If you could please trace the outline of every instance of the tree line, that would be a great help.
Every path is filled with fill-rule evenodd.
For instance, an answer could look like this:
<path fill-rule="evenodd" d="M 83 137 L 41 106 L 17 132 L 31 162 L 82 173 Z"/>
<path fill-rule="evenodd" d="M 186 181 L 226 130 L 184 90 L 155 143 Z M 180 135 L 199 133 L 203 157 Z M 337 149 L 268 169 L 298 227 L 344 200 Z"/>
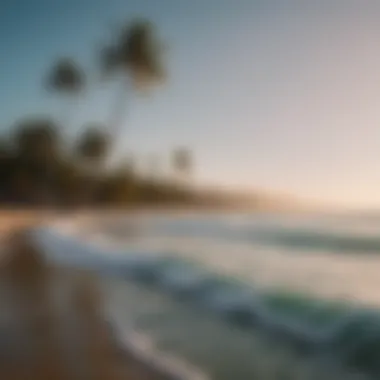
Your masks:
<path fill-rule="evenodd" d="M 154 172 L 149 176 L 143 175 L 135 169 L 133 159 L 121 159 L 115 166 L 108 165 L 109 158 L 122 132 L 122 128 L 125 122 L 127 101 L 126 95 L 134 94 L 151 89 L 164 80 L 166 76 L 161 57 L 163 49 L 152 24 L 144 20 L 134 20 L 121 26 L 95 56 L 97 71 L 95 85 L 105 80 L 114 82 L 118 87 L 112 102 L 107 125 L 99 125 L 95 123 L 86 127 L 75 141 L 71 141 L 65 132 L 68 125 L 62 125 L 52 116 L 27 117 L 17 123 L 8 134 L 2 136 L 0 142 L 0 202 L 10 204 L 59 206 L 120 205 L 159 202 L 188 202 L 193 197 L 184 180 L 188 178 L 192 167 L 190 151 L 184 148 L 175 149 L 172 153 L 172 165 L 178 175 L 175 181 L 162 178 Z M 60 96 L 66 116 L 72 117 L 80 105 L 83 98 L 94 86 L 86 72 L 75 60 L 69 57 L 63 57 L 53 63 L 42 83 L 46 90 Z M 70 119 L 63 122 L 69 124 Z"/>
<path fill-rule="evenodd" d="M 2 137 L 0 141 L 0 203 L 5 204 L 36 206 L 109 206 L 126 205 L 139 203 L 186 202 L 192 199 L 191 192 L 178 177 L 183 175 L 182 150 L 174 151 L 172 155 L 173 177 L 163 178 L 153 173 L 141 173 L 134 165 L 134 160 L 130 159 L 121 160 L 113 167 L 104 167 L 107 156 L 109 140 L 103 130 L 89 125 L 73 145 L 67 143 L 61 129 L 53 119 L 42 117 L 40 118 L 28 118 L 19 122 L 8 135 Z"/>

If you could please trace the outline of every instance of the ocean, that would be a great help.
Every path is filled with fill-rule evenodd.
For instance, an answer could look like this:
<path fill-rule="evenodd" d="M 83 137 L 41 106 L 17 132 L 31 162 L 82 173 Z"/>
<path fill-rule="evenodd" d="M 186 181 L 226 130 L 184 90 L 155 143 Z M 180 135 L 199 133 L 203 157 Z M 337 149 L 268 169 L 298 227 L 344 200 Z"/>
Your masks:
<path fill-rule="evenodd" d="M 213 379 L 281 378 L 285 370 L 292 379 L 301 370 L 305 379 L 316 374 L 330 378 L 348 378 L 355 375 L 378 379 L 380 372 L 380 320 L 377 315 L 380 304 L 380 217 L 360 215 L 295 214 L 255 213 L 147 212 L 124 215 L 119 213 L 96 216 L 81 216 L 75 220 L 59 221 L 49 232 L 51 240 L 44 235 L 45 243 L 56 247 L 58 239 L 72 243 L 70 254 L 64 253 L 60 258 L 98 269 L 107 279 L 104 284 L 109 310 L 118 323 L 144 332 L 152 338 L 159 349 L 179 355 L 203 370 Z"/>

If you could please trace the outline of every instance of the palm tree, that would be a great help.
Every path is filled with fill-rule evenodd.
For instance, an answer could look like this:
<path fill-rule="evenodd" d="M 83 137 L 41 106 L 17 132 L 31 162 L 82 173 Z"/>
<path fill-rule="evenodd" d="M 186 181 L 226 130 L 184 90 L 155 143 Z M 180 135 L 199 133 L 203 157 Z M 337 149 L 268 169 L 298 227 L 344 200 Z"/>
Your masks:
<path fill-rule="evenodd" d="M 172 165 L 176 177 L 181 183 L 185 183 L 189 179 L 192 169 L 192 156 L 190 150 L 183 147 L 175 149 L 172 153 Z"/>
<path fill-rule="evenodd" d="M 71 122 L 72 115 L 73 113 L 74 101 L 77 102 L 79 94 L 85 87 L 86 83 L 86 79 L 84 71 L 80 67 L 72 58 L 59 58 L 52 66 L 48 73 L 45 84 L 47 89 L 48 90 L 58 94 L 66 99 L 66 106 L 64 107 L 60 122 L 63 128 L 68 128 Z M 56 174 L 50 173 L 50 177 Z"/>
<path fill-rule="evenodd" d="M 60 137 L 57 125 L 51 119 L 40 117 L 23 120 L 18 123 L 14 131 L 13 137 L 12 139 L 17 155 L 33 164 L 40 165 L 46 165 L 51 164 L 51 160 L 55 160 L 59 156 L 60 142 Z"/>
<path fill-rule="evenodd" d="M 155 30 L 150 22 L 143 20 L 138 20 L 123 26 L 118 32 L 113 41 L 102 49 L 100 58 L 102 73 L 107 76 L 112 75 L 116 75 L 121 79 L 120 83 L 121 87 L 111 112 L 109 124 L 114 140 L 119 133 L 123 124 L 127 99 L 128 89 L 127 82 L 131 81 L 134 90 L 143 90 L 148 89 L 157 84 L 165 77 L 160 58 L 161 58 L 162 46 L 157 40 Z"/>
<path fill-rule="evenodd" d="M 65 128 L 68 124 L 67 119 L 68 115 L 72 115 L 72 100 L 76 100 L 80 92 L 84 89 L 86 83 L 85 73 L 75 61 L 69 58 L 61 58 L 54 63 L 47 76 L 46 85 L 47 89 L 67 98 L 67 104 L 70 109 L 64 109 L 63 120 L 60 121 Z"/>
<path fill-rule="evenodd" d="M 76 155 L 84 165 L 82 166 L 84 177 L 86 181 L 86 187 L 84 197 L 85 195 L 87 201 L 94 201 L 98 194 L 104 167 L 105 160 L 109 149 L 109 140 L 108 135 L 101 126 L 91 123 L 80 137 L 75 148 L 75 153 Z"/>
<path fill-rule="evenodd" d="M 108 136 L 104 130 L 101 126 L 94 125 L 90 125 L 80 137 L 76 148 L 76 152 L 79 158 L 93 164 L 97 167 L 104 161 L 107 155 L 108 151 L 109 144 L 109 140 Z"/>
<path fill-rule="evenodd" d="M 49 119 L 40 117 L 23 120 L 16 127 L 12 139 L 15 148 L 16 166 L 16 171 L 21 168 L 21 172 L 27 170 L 30 176 L 34 178 L 34 188 L 39 189 L 37 194 L 41 200 L 45 199 L 49 203 L 53 200 L 56 177 L 56 170 L 59 164 L 60 158 L 60 137 L 59 130 L 56 124 Z"/>
<path fill-rule="evenodd" d="M 61 58 L 54 64 L 50 73 L 49 74 L 47 84 L 48 88 L 65 93 L 71 95 L 76 93 L 82 89 L 85 83 L 84 73 L 81 70 L 77 63 L 73 60 L 69 58 Z"/>

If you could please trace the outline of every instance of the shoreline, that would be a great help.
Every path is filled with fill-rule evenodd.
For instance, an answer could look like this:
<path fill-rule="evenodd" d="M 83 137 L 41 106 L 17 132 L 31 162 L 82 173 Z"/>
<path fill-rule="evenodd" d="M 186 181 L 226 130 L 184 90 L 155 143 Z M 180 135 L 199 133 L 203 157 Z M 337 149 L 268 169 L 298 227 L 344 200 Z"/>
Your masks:
<path fill-rule="evenodd" d="M 267 342 L 258 340 L 256 335 L 249 334 L 245 331 L 232 328 L 230 324 L 225 324 L 213 316 L 208 316 L 200 310 L 195 310 L 190 306 L 176 301 L 165 295 L 159 294 L 157 290 L 148 289 L 123 280 L 117 284 L 104 283 L 105 287 L 119 287 L 118 295 L 112 294 L 116 291 L 111 291 L 108 298 L 119 297 L 118 301 L 113 303 L 113 310 L 119 309 L 118 314 L 122 325 L 127 326 L 129 318 L 145 322 L 142 327 L 136 324 L 136 328 L 145 328 L 149 336 L 155 335 L 159 338 L 157 346 L 160 351 L 170 350 L 172 354 L 179 354 L 199 366 L 210 366 L 208 371 L 216 371 L 218 380 L 227 380 L 244 370 L 243 378 L 257 376 L 258 371 L 267 371 L 259 366 L 265 362 L 264 356 L 269 356 L 273 367 L 273 362 L 279 360 L 279 365 L 283 365 L 285 360 L 290 360 L 296 367 L 304 364 L 303 359 L 288 353 L 284 356 L 283 352 L 277 357 L 281 349 L 271 348 L 265 348 Z M 17 227 L 18 223 L 22 225 L 38 220 L 51 223 L 55 217 L 55 222 L 70 222 L 75 215 L 60 220 L 56 214 L 44 212 L 40 213 L 20 211 L 11 223 L 6 223 L 9 229 Z M 174 311 L 178 315 L 165 314 L 162 309 L 154 310 L 157 305 L 157 300 L 161 300 L 170 310 Z M 202 347 L 205 345 L 205 339 L 211 343 L 206 345 L 210 353 L 209 357 Z M 94 214 L 84 215 L 76 214 L 76 216 L 93 218 Z M 10 218 L 15 214 L 11 212 L 4 216 Z M 251 354 L 257 341 L 255 355 Z M 194 345 L 192 341 L 194 336 L 198 336 Z M 190 332 L 184 325 L 193 327 Z M 243 360 L 244 354 L 247 349 L 247 358 Z M 222 355 L 226 355 L 221 363 Z M 254 368 L 248 366 L 254 364 Z M 324 376 L 328 378 L 328 372 Z M 223 374 L 229 374 L 227 378 Z"/>

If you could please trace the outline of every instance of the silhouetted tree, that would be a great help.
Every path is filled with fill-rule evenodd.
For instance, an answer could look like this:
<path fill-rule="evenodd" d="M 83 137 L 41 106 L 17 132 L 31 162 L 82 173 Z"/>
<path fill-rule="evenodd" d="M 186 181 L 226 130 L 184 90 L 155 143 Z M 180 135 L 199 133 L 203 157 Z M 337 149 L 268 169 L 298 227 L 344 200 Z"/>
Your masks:
<path fill-rule="evenodd" d="M 79 139 L 76 151 L 79 157 L 80 158 L 89 161 L 89 162 L 97 165 L 103 162 L 106 157 L 108 153 L 109 143 L 109 139 L 108 134 L 103 130 L 105 129 L 95 125 L 91 125 L 91 126 L 87 128 Z"/>
<path fill-rule="evenodd" d="M 82 134 L 78 142 L 76 149 L 76 153 L 82 164 L 84 164 L 87 169 L 86 186 L 86 192 L 88 200 L 91 202 L 97 199 L 100 191 L 99 187 L 101 184 L 101 179 L 103 175 L 104 163 L 107 156 L 109 144 L 109 139 L 107 133 L 100 127 L 96 125 L 90 125 Z"/>
<path fill-rule="evenodd" d="M 86 78 L 85 73 L 73 59 L 69 58 L 61 58 L 53 64 L 48 74 L 46 82 L 46 88 L 54 93 L 66 98 L 65 100 L 67 107 L 64 107 L 63 116 L 61 122 L 68 126 L 68 117 L 72 117 L 73 110 L 74 106 L 73 101 L 77 100 L 80 93 L 85 87 L 86 83 Z"/>
<path fill-rule="evenodd" d="M 128 89 L 127 80 L 131 81 L 135 90 L 150 88 L 152 85 L 156 84 L 164 78 L 164 74 L 161 62 L 161 46 L 157 40 L 155 34 L 155 30 L 151 23 L 143 20 L 139 20 L 123 26 L 110 44 L 102 49 L 100 57 L 102 73 L 107 76 L 112 75 L 117 75 L 120 79 L 120 91 L 112 108 L 109 126 L 112 136 L 117 136 L 123 124 L 127 100 Z"/>
<path fill-rule="evenodd" d="M 188 180 L 192 170 L 192 156 L 190 151 L 186 148 L 181 147 L 176 149 L 172 153 L 172 166 L 177 179 L 183 182 L 184 181 Z"/>
<path fill-rule="evenodd" d="M 48 118 L 30 118 L 22 121 L 16 125 L 14 129 L 13 140 L 14 148 L 18 155 L 27 160 L 32 164 L 41 165 L 46 165 L 51 164 L 51 160 L 56 160 L 60 153 L 60 148 L 61 138 L 58 126 L 53 121 Z"/>
<path fill-rule="evenodd" d="M 112 107 L 110 123 L 106 128 L 95 124 L 88 126 L 80 135 L 73 149 L 69 150 L 63 138 L 63 128 L 68 126 L 66 116 L 59 125 L 48 117 L 37 117 L 21 120 L 12 130 L 10 134 L 0 139 L 0 201 L 7 202 L 25 203 L 32 205 L 53 199 L 65 205 L 95 204 L 122 205 L 132 203 L 184 201 L 190 199 L 189 194 L 182 188 L 166 182 L 161 177 L 144 178 L 135 170 L 133 158 L 125 161 L 115 169 L 106 168 L 102 166 L 108 156 L 111 144 L 116 140 L 123 123 L 129 80 L 132 86 L 130 90 L 137 91 L 148 89 L 165 78 L 161 60 L 162 47 L 156 38 L 156 31 L 148 21 L 138 20 L 124 25 L 116 34 L 110 44 L 101 51 L 101 69 L 103 74 L 116 76 L 121 91 Z M 85 73 L 72 59 L 62 58 L 55 62 L 45 79 L 45 87 L 69 101 L 76 98 L 86 86 L 87 79 Z M 173 161 L 178 172 L 189 173 L 191 166 L 191 161 L 189 152 L 178 150 Z M 149 164 L 150 174 L 157 174 L 159 161 L 152 155 Z M 65 109 L 65 114 L 72 116 L 73 110 Z M 93 169 L 83 163 L 92 164 Z"/>
<path fill-rule="evenodd" d="M 15 126 L 12 136 L 13 152 L 13 157 L 10 157 L 13 174 L 10 174 L 11 182 L 18 184 L 23 183 L 25 187 L 30 186 L 30 197 L 34 199 L 39 198 L 41 202 L 51 203 L 56 176 L 55 169 L 60 159 L 61 149 L 61 139 L 58 126 L 49 118 L 39 117 L 25 119 Z M 16 186 L 22 187 L 20 184 Z"/>
<path fill-rule="evenodd" d="M 102 160 L 107 151 L 107 137 L 94 126 L 90 128 L 80 136 L 78 145 L 82 150 L 70 155 L 64 148 L 64 142 L 57 126 L 48 118 L 29 118 L 18 123 L 10 138 L 0 139 L 0 201 L 21 204 L 36 205 L 54 200 L 56 205 L 107 205 L 120 206 L 139 203 L 174 202 L 189 202 L 192 198 L 191 194 L 185 187 L 167 182 L 159 176 L 155 176 L 154 180 L 138 173 L 134 168 L 133 159 L 124 160 L 114 169 L 97 170 L 95 177 L 93 170 L 87 165 L 83 165 L 83 157 L 96 160 Z M 152 155 L 151 160 L 152 165 L 156 165 L 156 158 Z M 152 170 L 156 171 L 155 166 L 151 166 Z"/>
<path fill-rule="evenodd" d="M 71 95 L 78 93 L 84 87 L 85 83 L 85 78 L 84 74 L 77 64 L 73 60 L 69 58 L 62 58 L 57 61 L 53 66 L 51 71 L 48 76 L 47 85 L 48 89 L 64 93 Z"/>

